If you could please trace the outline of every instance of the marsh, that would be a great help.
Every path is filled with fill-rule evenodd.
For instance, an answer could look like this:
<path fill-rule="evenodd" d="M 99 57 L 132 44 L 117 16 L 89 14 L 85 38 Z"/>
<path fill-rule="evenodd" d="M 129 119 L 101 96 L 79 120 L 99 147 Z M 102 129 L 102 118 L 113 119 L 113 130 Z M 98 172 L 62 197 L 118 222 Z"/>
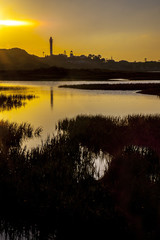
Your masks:
<path fill-rule="evenodd" d="M 159 97 L 152 95 L 143 95 L 134 90 L 130 91 L 87 90 L 63 88 L 58 87 L 62 85 L 62 81 L 52 82 L 43 81 L 39 82 L 22 82 L 6 82 L 2 81 L 0 87 L 4 88 L 9 87 L 8 91 L 2 91 L 2 95 L 13 95 L 17 94 L 26 95 L 30 95 L 37 96 L 30 101 L 28 99 L 26 105 L 17 109 L 13 108 L 9 111 L 0 112 L 0 118 L 6 120 L 10 119 L 14 122 L 21 124 L 23 122 L 27 122 L 33 125 L 35 128 L 42 127 L 43 131 L 40 139 L 29 139 L 26 143 L 29 148 L 33 146 L 41 145 L 41 141 L 45 141 L 49 135 L 52 136 L 52 133 L 56 131 L 55 127 L 59 120 L 63 120 L 65 118 L 71 118 L 81 114 L 88 115 L 119 116 L 125 116 L 135 114 L 144 114 L 142 115 L 150 114 L 152 115 L 159 114 L 160 104 Z M 79 83 L 84 84 L 88 83 L 87 81 L 81 82 L 77 81 L 67 82 L 63 82 L 63 84 L 67 84 L 74 85 Z M 107 82 L 110 84 L 128 83 L 128 81 L 117 81 Z M 106 84 L 106 81 L 97 82 L 91 80 L 90 84 Z M 153 81 L 151 82 L 156 84 L 160 81 Z M 141 81 L 136 81 L 136 83 L 141 83 Z M 145 82 L 149 84 L 149 81 Z M 144 81 L 142 81 L 143 85 Z"/>
<path fill-rule="evenodd" d="M 57 239 L 62 239 L 66 236 L 73 240 L 76 233 L 80 231 L 80 234 L 75 237 L 78 239 L 87 239 L 90 235 L 94 239 L 107 233 L 108 236 L 116 237 L 121 236 L 125 239 L 139 239 L 137 238 L 145 239 L 149 235 L 149 239 L 155 239 L 160 236 L 158 229 L 160 218 L 158 211 L 159 205 L 160 158 L 160 135 L 159 133 L 160 119 L 159 115 L 151 116 L 130 116 L 123 118 L 95 116 L 97 117 L 81 116 L 71 119 L 66 119 L 58 123 L 57 128 L 57 134 L 43 143 L 41 147 L 32 148 L 30 151 L 26 149 L 22 148 L 22 141 L 33 136 L 38 137 L 41 131 L 33 128 L 29 125 L 18 125 L 0 121 L 1 130 L 4 134 L 1 135 L 0 168 L 0 189 L 1 195 L 0 202 L 1 216 L 2 222 L 1 226 L 3 235 L 5 230 L 7 239 L 25 236 L 29 240 L 29 232 L 33 238 L 40 239 L 48 239 L 53 236 Z M 112 156 L 104 173 L 99 179 L 95 178 L 95 174 L 96 170 L 92 153 L 98 154 L 100 150 Z M 101 227 L 101 231 L 92 230 Z"/>
<path fill-rule="evenodd" d="M 28 103 L 18 108 L 1 111 L 0 132 L 0 188 L 1 196 L 0 201 L 1 235 L 2 239 L 47 239 L 76 239 L 97 239 L 106 236 L 114 238 L 121 237 L 125 239 L 147 239 L 151 240 L 159 238 L 159 232 L 158 228 L 160 220 L 159 211 L 159 193 L 160 167 L 159 163 L 160 157 L 160 141 L 159 128 L 160 124 L 159 109 L 160 105 L 159 99 L 155 96 L 137 94 L 135 91 L 119 92 L 97 91 L 87 91 L 72 89 L 58 89 L 59 83 L 25 83 L 13 83 L 26 89 L 19 89 L 17 94 L 39 96 L 30 100 L 24 99 Z M 104 171 L 100 174 L 95 163 L 97 159 L 104 162 Z M 15 95 L 14 88 L 3 92 L 3 96 Z"/>

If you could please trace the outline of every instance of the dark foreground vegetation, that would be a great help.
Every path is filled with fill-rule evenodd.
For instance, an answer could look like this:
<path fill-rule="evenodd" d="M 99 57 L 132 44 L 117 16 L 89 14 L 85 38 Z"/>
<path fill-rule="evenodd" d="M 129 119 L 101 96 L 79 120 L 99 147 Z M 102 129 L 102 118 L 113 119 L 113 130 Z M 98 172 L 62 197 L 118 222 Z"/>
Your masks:
<path fill-rule="evenodd" d="M 0 126 L 0 199 L 1 231 L 9 235 L 9 239 L 22 239 L 22 235 L 29 239 L 101 239 L 102 237 L 106 239 L 115 239 L 120 238 L 134 240 L 140 239 L 145 240 L 150 240 L 159 239 L 160 235 L 159 225 L 160 219 L 160 115 L 156 116 L 129 116 L 124 118 L 80 116 L 74 119 L 61 121 L 57 126 L 57 135 L 46 141 L 41 147 L 35 148 L 29 151 L 20 147 L 25 138 L 29 138 L 35 136 L 39 136 L 41 129 L 33 130 L 30 125 L 25 124 L 21 125 L 11 124 L 1 121 Z M 100 150 L 108 153 L 112 157 L 103 177 L 96 179 L 94 160 L 92 156 L 93 152 L 98 155 Z"/>
<path fill-rule="evenodd" d="M 160 84 L 158 83 L 134 83 L 122 83 L 118 84 L 118 83 L 116 84 L 86 84 L 68 85 L 62 85 L 58 87 L 63 88 L 72 88 L 76 89 L 91 90 L 142 90 L 138 92 L 140 93 L 147 94 L 156 95 L 160 96 Z"/>
<path fill-rule="evenodd" d="M 48 68 L 42 68 L 31 70 L 0 70 L 0 79 L 3 80 L 15 80 L 28 81 L 49 80 L 47 81 L 67 80 L 71 81 L 72 80 L 103 80 L 118 79 L 141 80 L 160 80 L 160 72 L 135 71 L 108 70 L 106 69 L 82 69 L 70 68 L 50 67 Z"/>

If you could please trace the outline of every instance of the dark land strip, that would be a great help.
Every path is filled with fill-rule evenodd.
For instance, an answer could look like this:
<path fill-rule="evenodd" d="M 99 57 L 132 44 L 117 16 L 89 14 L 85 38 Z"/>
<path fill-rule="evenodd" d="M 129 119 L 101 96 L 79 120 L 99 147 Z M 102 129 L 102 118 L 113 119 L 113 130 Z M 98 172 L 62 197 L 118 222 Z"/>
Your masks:
<path fill-rule="evenodd" d="M 156 72 L 132 71 L 117 71 L 102 69 L 72 69 L 53 67 L 49 67 L 51 68 L 42 68 L 31 70 L 1 70 L 0 73 L 0 79 L 3 80 L 7 80 L 32 81 L 49 80 L 47 81 L 67 80 L 71 81 L 72 80 L 102 80 L 106 81 L 119 78 L 117 79 L 139 80 L 160 80 L 160 72 Z"/>
<path fill-rule="evenodd" d="M 23 91 L 27 89 L 29 88 L 24 87 L 10 86 L 0 86 L 0 91 Z"/>
<path fill-rule="evenodd" d="M 138 93 L 149 94 L 156 95 L 160 96 L 160 84 L 158 83 L 134 83 L 136 84 L 130 83 L 124 83 L 126 84 L 121 83 L 119 84 L 87 84 L 69 85 L 62 85 L 58 87 L 63 88 L 72 88 L 76 89 L 93 90 L 124 90 L 122 91 L 129 90 L 139 90 Z"/>

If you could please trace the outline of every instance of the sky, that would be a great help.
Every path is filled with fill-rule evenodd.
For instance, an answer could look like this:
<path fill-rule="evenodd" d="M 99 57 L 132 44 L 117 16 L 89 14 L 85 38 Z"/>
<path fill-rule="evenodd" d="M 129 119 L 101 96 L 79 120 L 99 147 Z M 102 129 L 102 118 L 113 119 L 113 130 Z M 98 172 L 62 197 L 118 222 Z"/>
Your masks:
<path fill-rule="evenodd" d="M 68 55 L 72 49 L 74 55 L 78 55 L 99 54 L 103 57 L 108 59 L 112 58 L 117 61 L 121 60 L 136 61 L 142 61 L 146 58 L 149 60 L 160 60 L 160 0 L 6 0 L 0 0 L 0 49 L 7 48 L 7 49 L 17 47 L 26 50 L 28 53 L 40 56 L 49 55 L 49 39 L 52 35 L 54 41 L 53 50 L 53 54 L 63 54 L 65 49 Z M 3 20 L 9 20 L 24 21 L 30 24 L 19 25 L 7 25 L 3 24 Z"/>

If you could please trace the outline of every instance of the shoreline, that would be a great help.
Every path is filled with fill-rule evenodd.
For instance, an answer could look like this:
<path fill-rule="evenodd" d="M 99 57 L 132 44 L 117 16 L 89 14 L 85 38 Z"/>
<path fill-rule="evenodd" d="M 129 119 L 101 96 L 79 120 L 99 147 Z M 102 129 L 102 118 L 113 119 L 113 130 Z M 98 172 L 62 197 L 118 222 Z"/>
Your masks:
<path fill-rule="evenodd" d="M 5 80 L 22 81 L 39 81 L 43 80 L 52 81 L 63 81 L 64 79 L 70 81 L 76 80 L 83 81 L 85 80 L 90 81 L 95 81 L 93 80 L 100 81 L 112 81 L 112 79 L 116 79 L 137 80 L 159 80 L 160 82 L 160 72 L 154 72 L 132 71 L 113 71 L 105 69 L 80 69 L 72 68 L 72 69 L 53 67 L 49 67 L 51 68 L 43 68 L 31 70 L 0 70 L 0 79 L 1 81 Z"/>
<path fill-rule="evenodd" d="M 59 88 L 69 88 L 85 90 L 119 90 L 126 91 L 131 90 L 135 90 L 139 91 L 137 93 L 145 94 L 154 95 L 160 96 L 160 83 L 140 83 L 136 84 L 132 83 L 128 83 L 122 84 L 124 83 L 118 84 L 119 83 L 115 84 L 87 84 L 69 85 L 60 85 Z"/>

